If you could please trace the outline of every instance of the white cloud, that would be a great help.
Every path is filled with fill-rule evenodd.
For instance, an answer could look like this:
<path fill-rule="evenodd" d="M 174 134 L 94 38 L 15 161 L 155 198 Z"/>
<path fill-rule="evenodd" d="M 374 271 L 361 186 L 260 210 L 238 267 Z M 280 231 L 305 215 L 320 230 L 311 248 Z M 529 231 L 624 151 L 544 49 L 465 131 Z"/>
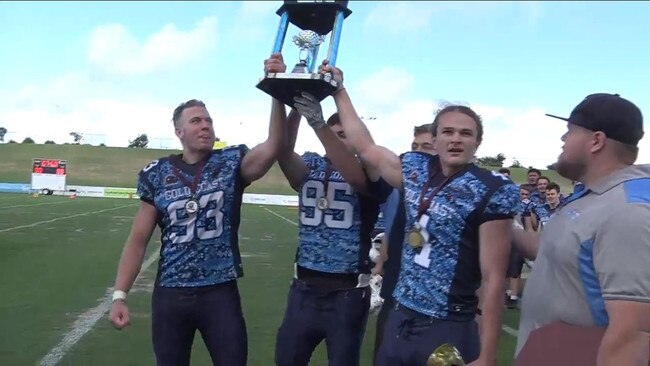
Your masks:
<path fill-rule="evenodd" d="M 482 116 L 484 123 L 484 140 L 477 153 L 478 156 L 494 156 L 499 153 L 504 153 L 507 158 L 506 163 L 510 164 L 515 157 L 525 166 L 534 166 L 538 168 L 544 168 L 549 164 L 553 163 L 559 154 L 562 144 L 560 138 L 566 129 L 566 124 L 550 119 L 544 115 L 545 111 L 539 107 L 529 107 L 525 109 L 509 107 L 500 107 L 476 105 L 472 107 Z M 490 113 L 490 111 L 498 110 L 498 113 Z"/>
<path fill-rule="evenodd" d="M 135 75 L 148 74 L 173 69 L 198 59 L 214 48 L 217 40 L 217 21 L 215 17 L 206 17 L 197 23 L 194 29 L 187 31 L 179 30 L 174 24 L 167 24 L 159 31 L 149 36 L 144 42 L 140 42 L 127 28 L 120 24 L 101 25 L 94 29 L 90 37 L 90 43 L 88 51 L 89 61 L 94 65 L 113 74 L 124 75 Z"/>
<path fill-rule="evenodd" d="M 479 21 L 484 23 L 487 19 L 498 16 L 502 16 L 508 8 L 514 7 L 515 13 L 514 18 L 523 17 L 529 25 L 535 24 L 542 15 L 543 11 L 541 2 L 524 2 L 520 5 L 509 2 L 473 1 L 469 2 L 459 1 L 414 2 L 400 1 L 377 2 L 376 7 L 371 11 L 365 20 L 365 28 L 369 31 L 377 31 L 397 34 L 399 33 L 421 31 L 433 24 L 435 16 L 453 17 L 459 23 L 469 22 L 473 23 Z"/>
<path fill-rule="evenodd" d="M 173 103 L 141 97 L 113 95 L 109 97 L 94 95 L 84 96 L 81 91 L 88 89 L 91 83 L 79 74 L 69 74 L 56 79 L 42 87 L 29 86 L 16 93 L 13 98 L 4 101 L 0 113 L 0 121 L 11 121 L 6 139 L 20 141 L 28 135 L 40 143 L 50 139 L 60 143 L 73 141 L 68 132 L 79 131 L 85 134 L 84 142 L 95 144 L 104 143 L 110 146 L 124 146 L 140 133 L 148 133 L 151 148 L 181 148 L 170 121 Z M 544 108 L 533 106 L 523 108 L 501 105 L 476 105 L 471 105 L 484 119 L 484 140 L 477 154 L 481 156 L 493 156 L 499 153 L 506 154 L 508 164 L 516 157 L 523 165 L 543 168 L 556 160 L 562 145 L 560 138 L 567 126 L 563 123 L 546 117 Z M 365 79 L 352 88 L 351 95 L 359 114 L 363 116 L 376 116 L 373 120 L 366 118 L 366 124 L 376 142 L 398 154 L 409 150 L 414 126 L 431 122 L 440 102 L 433 99 L 400 99 L 386 105 L 385 111 L 377 115 L 375 107 L 385 97 L 380 94 L 374 102 L 369 95 L 362 95 L 355 91 L 376 81 Z M 243 143 L 251 147 L 267 139 L 270 108 L 270 99 L 257 98 L 238 102 L 215 99 L 205 101 L 215 121 L 215 133 L 223 140 L 231 144 Z M 296 147 L 296 152 L 315 151 L 322 154 L 324 150 L 311 129 L 303 120 Z M 641 141 L 639 163 L 650 163 L 650 138 Z M 58 107 L 47 98 L 60 94 L 75 102 Z M 324 113 L 327 117 L 336 110 L 329 97 L 323 104 Z M 408 94 L 410 90 L 405 86 L 400 93 Z M 381 79 L 381 72 L 374 76 Z"/>
<path fill-rule="evenodd" d="M 406 93 L 412 90 L 416 78 L 406 70 L 392 67 L 384 67 L 360 81 L 358 86 L 354 89 L 363 100 L 376 106 L 380 106 L 397 102 L 407 99 Z"/>
<path fill-rule="evenodd" d="M 282 2 L 278 1 L 243 1 L 238 12 L 234 17 L 233 23 L 232 27 L 228 30 L 228 38 L 235 39 L 239 42 L 246 43 L 253 41 L 268 39 L 268 48 L 270 49 L 275 35 L 280 18 L 279 16 L 275 16 L 275 12 L 282 6 Z M 275 27 L 269 27 L 266 20 L 271 20 L 276 23 Z"/>
<path fill-rule="evenodd" d="M 123 25 L 107 25 L 96 28 L 92 33 L 87 55 L 94 65 L 118 76 L 107 78 L 92 78 L 93 71 L 71 72 L 43 81 L 39 84 L 31 83 L 12 93 L 0 91 L 4 96 L 0 102 L 0 121 L 9 131 L 5 139 L 20 141 L 28 136 L 40 143 L 53 139 L 56 143 L 71 142 L 70 131 L 76 131 L 85 134 L 84 142 L 96 145 L 102 143 L 112 146 L 124 146 L 140 133 L 148 133 L 151 147 L 164 148 L 180 148 L 170 123 L 173 104 L 161 99 L 155 99 L 149 91 L 124 89 L 122 76 L 151 73 L 178 68 L 203 56 L 214 47 L 216 39 L 216 18 L 208 17 L 198 22 L 193 29 L 186 31 L 179 30 L 169 23 L 140 43 Z"/>
<path fill-rule="evenodd" d="M 0 120 L 10 121 L 7 127 L 10 132 L 5 140 L 12 139 L 19 141 L 28 136 L 32 138 L 38 143 L 42 143 L 47 140 L 52 140 L 58 143 L 73 142 L 69 134 L 73 131 L 80 132 L 85 136 L 82 143 L 90 143 L 96 145 L 103 143 L 110 146 L 126 146 L 128 142 L 141 133 L 147 133 L 151 142 L 149 147 L 177 147 L 170 119 L 171 112 L 169 106 L 142 100 L 124 100 L 108 98 L 88 98 L 77 101 L 70 109 L 64 111 L 53 109 L 48 104 L 39 104 L 33 105 L 29 108 L 16 108 L 7 110 L 0 113 Z"/>
<path fill-rule="evenodd" d="M 397 153 L 409 150 L 414 126 L 432 122 L 436 111 L 443 105 L 450 103 L 468 105 L 477 111 L 484 121 L 484 140 L 477 154 L 483 156 L 504 153 L 509 164 L 514 157 L 525 165 L 543 167 L 554 162 L 562 145 L 560 138 L 565 128 L 564 124 L 549 119 L 542 108 L 535 106 L 521 108 L 503 105 L 490 105 L 472 104 L 465 101 L 449 101 L 430 98 L 412 98 L 414 87 L 414 76 L 405 70 L 390 68 L 385 68 L 348 87 L 358 115 L 368 117 L 376 117 L 376 119 L 365 118 L 365 122 L 376 143 L 384 146 Z M 332 104 L 328 99 L 324 105 L 325 115 L 334 111 Z"/>
<path fill-rule="evenodd" d="M 392 33 L 400 33 L 406 31 L 416 31 L 428 25 L 437 7 L 434 4 L 422 2 L 380 2 L 370 13 L 365 21 L 365 25 L 366 29 L 380 29 Z"/>

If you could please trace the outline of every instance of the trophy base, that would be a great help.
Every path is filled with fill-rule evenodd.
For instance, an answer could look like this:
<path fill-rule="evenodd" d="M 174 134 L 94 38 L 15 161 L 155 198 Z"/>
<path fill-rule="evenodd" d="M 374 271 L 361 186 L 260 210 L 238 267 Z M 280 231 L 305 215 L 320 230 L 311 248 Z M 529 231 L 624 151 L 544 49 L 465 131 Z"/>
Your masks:
<path fill-rule="evenodd" d="M 320 101 L 324 99 L 336 90 L 338 84 L 334 79 L 327 80 L 322 74 L 316 73 L 268 73 L 257 85 L 258 88 L 287 105 L 293 107 L 295 102 L 293 97 L 300 96 L 302 92 L 307 92 L 313 95 Z"/>

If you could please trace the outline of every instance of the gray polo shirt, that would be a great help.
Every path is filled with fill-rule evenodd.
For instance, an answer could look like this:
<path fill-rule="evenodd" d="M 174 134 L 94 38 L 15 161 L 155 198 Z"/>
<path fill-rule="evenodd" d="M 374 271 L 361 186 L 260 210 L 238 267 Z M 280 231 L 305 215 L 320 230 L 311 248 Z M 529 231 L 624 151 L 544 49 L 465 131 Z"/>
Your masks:
<path fill-rule="evenodd" d="M 541 234 L 539 251 L 524 291 L 516 355 L 521 350 L 531 331 L 557 321 L 586 326 L 605 326 L 609 323 L 604 301 L 619 300 L 650 302 L 650 165 L 636 165 L 619 170 L 600 181 L 591 189 L 587 189 L 569 198 L 567 202 L 552 215 Z"/>

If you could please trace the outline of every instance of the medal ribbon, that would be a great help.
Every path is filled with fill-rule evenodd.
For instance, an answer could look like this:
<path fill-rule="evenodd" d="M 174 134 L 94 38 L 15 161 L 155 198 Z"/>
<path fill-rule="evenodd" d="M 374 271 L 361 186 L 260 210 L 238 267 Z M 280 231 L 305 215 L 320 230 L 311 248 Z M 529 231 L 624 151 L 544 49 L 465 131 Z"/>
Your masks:
<path fill-rule="evenodd" d="M 173 172 L 175 176 L 179 179 L 186 185 L 189 187 L 193 199 L 196 192 L 197 187 L 202 175 L 204 169 L 209 159 L 209 157 L 200 162 L 195 169 L 193 180 L 192 182 L 185 178 L 176 165 L 172 163 Z"/>
<path fill-rule="evenodd" d="M 332 173 L 332 169 L 331 162 L 327 158 L 325 159 L 326 165 L 325 169 L 324 182 L 324 190 L 323 197 L 327 198 L 329 179 L 329 178 Z"/>
<path fill-rule="evenodd" d="M 433 181 L 437 174 L 441 172 L 441 168 L 439 164 L 438 164 L 435 171 L 429 175 L 428 179 L 421 191 L 417 216 L 415 222 L 419 222 L 423 214 L 428 210 L 435 195 L 448 183 L 454 178 L 462 173 L 464 173 L 469 165 L 465 167 L 451 176 L 447 177 L 437 186 L 433 190 L 428 196 L 425 196 L 426 191 L 430 188 Z"/>

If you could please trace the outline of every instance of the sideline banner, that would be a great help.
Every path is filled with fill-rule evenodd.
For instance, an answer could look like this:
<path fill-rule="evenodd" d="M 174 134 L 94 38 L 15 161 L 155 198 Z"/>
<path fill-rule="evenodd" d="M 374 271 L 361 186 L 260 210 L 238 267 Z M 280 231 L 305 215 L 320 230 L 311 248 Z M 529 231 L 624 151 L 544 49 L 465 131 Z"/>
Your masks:
<path fill-rule="evenodd" d="M 77 197 L 116 198 L 121 199 L 140 199 L 135 188 L 106 187 L 68 185 L 65 191 L 57 191 L 52 193 L 56 195 L 71 195 L 76 194 Z M 244 193 L 243 195 L 242 202 L 247 204 L 270 205 L 297 207 L 299 202 L 298 196 L 262 194 Z M 30 193 L 30 185 L 19 183 L 0 183 L 0 193 Z"/>

